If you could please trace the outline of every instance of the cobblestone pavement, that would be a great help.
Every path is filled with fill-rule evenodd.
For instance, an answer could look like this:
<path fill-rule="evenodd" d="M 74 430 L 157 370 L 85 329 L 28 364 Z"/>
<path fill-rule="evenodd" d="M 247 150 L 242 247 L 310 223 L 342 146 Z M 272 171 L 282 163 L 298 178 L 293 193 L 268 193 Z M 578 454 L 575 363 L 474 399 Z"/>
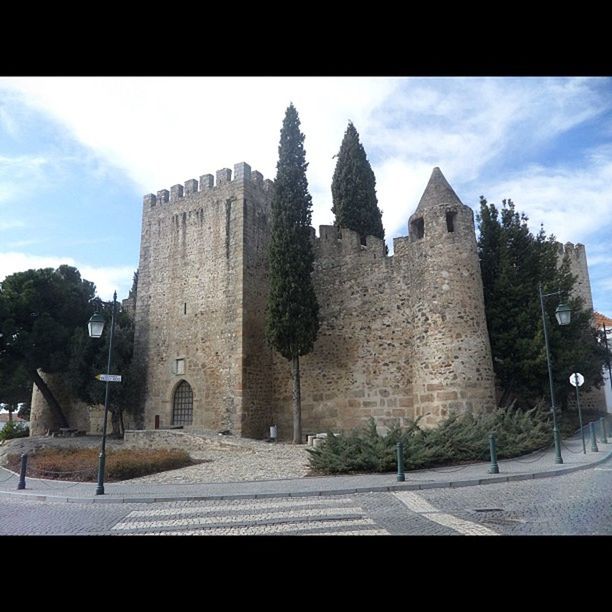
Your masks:
<path fill-rule="evenodd" d="M 440 508 L 456 517 L 477 522 L 501 534 L 516 535 L 612 535 L 612 462 L 608 461 L 593 469 L 567 474 L 559 477 L 459 489 L 436 489 L 418 492 L 421 497 L 434 506 Z"/>
<path fill-rule="evenodd" d="M 134 485 L 143 484 L 178 484 L 253 481 L 298 478 L 304 477 L 309 473 L 308 460 L 308 453 L 305 446 L 285 443 L 269 443 L 260 440 L 240 439 L 225 439 L 219 440 L 214 436 L 208 436 L 212 443 L 211 448 L 201 451 L 190 451 L 191 457 L 204 462 L 194 466 L 168 471 L 130 480 Z M 42 446 L 69 447 L 97 447 L 100 443 L 100 436 L 84 436 L 72 438 L 26 438 L 13 440 L 0 448 L 0 463 L 4 454 L 11 453 L 20 454 Z M 109 450 L 124 448 L 122 440 L 108 439 Z"/>
<path fill-rule="evenodd" d="M 337 495 L 312 497 L 229 500 L 176 501 L 160 503 L 91 504 L 47 502 L 38 502 L 22 499 L 0 498 L 0 535 L 85 535 L 387 535 L 612 535 L 612 462 L 608 461 L 595 468 L 551 478 L 457 488 Z"/>

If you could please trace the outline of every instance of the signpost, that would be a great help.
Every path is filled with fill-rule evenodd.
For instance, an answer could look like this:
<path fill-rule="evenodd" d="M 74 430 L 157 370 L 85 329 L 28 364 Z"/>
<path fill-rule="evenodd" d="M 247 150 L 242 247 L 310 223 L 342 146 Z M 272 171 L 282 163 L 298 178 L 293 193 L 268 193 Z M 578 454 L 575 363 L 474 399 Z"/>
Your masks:
<path fill-rule="evenodd" d="M 104 374 L 99 374 L 94 377 L 98 380 L 108 382 L 122 382 L 122 376 L 120 375 Z"/>
<path fill-rule="evenodd" d="M 580 426 L 582 441 L 583 449 L 583 453 L 586 454 L 586 449 L 584 433 L 583 425 L 582 420 L 580 403 L 579 398 L 579 387 L 583 385 L 584 381 L 584 378 L 582 374 L 576 372 L 571 374 L 569 378 L 570 383 L 575 387 L 576 391 L 576 401 L 578 410 Z"/>

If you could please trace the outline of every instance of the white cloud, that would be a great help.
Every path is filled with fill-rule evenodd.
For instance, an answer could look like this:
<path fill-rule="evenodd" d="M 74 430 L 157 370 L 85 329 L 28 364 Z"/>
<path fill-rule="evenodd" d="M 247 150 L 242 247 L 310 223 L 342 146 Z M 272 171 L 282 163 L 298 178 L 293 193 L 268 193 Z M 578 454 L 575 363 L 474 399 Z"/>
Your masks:
<path fill-rule="evenodd" d="M 392 237 L 408 235 L 408 218 L 415 210 L 426 186 L 432 171 L 431 165 L 424 163 L 412 163 L 404 162 L 398 159 L 389 159 L 375 167 L 377 194 L 379 206 L 383 212 L 383 222 L 388 243 L 392 248 Z"/>
<path fill-rule="evenodd" d="M 0 282 L 7 276 L 14 273 L 31 269 L 48 268 L 56 268 L 63 264 L 76 267 L 84 279 L 94 282 L 97 294 L 104 300 L 111 300 L 113 291 L 117 290 L 118 300 L 127 297 L 131 284 L 135 268 L 127 266 L 103 267 L 81 264 L 70 257 L 54 256 L 39 256 L 16 252 L 0 252 Z"/>
<path fill-rule="evenodd" d="M 10 156 L 0 155 L 0 203 L 6 202 L 17 199 L 17 198 L 30 190 L 39 189 L 43 176 L 44 170 L 49 163 L 49 159 L 43 156 L 37 155 L 24 155 Z"/>
<path fill-rule="evenodd" d="M 43 110 L 62 123 L 82 143 L 127 172 L 145 194 L 245 160 L 269 178 L 274 178 L 279 134 L 285 108 L 291 100 L 299 111 L 307 154 L 309 186 L 314 200 L 314 225 L 331 222 L 331 181 L 337 152 L 348 120 L 354 121 L 376 173 L 388 235 L 395 233 L 400 224 L 399 214 L 410 213 L 414 194 L 426 185 L 412 186 L 414 178 L 424 176 L 424 167 L 440 166 L 443 172 L 463 182 L 474 180 L 488 163 L 518 149 L 533 150 L 573 126 L 600 113 L 608 102 L 596 79 L 512 79 L 502 78 L 398 79 L 376 78 L 223 78 L 176 78 L 13 78 L 0 80 L 0 86 L 23 96 L 23 102 Z"/>
<path fill-rule="evenodd" d="M 602 146 L 587 159 L 576 158 L 574 166 L 526 165 L 568 130 L 597 117 L 610 107 L 610 80 L 594 78 L 431 78 L 205 78 L 34 78 L 0 79 L 0 88 L 22 103 L 49 114 L 97 158 L 124 170 L 145 194 L 245 161 L 271 179 L 275 175 L 280 128 L 287 104 L 292 101 L 300 114 L 307 153 L 309 186 L 314 199 L 313 225 L 332 223 L 331 181 L 341 140 L 348 120 L 354 121 L 376 175 L 378 195 L 387 237 L 406 234 L 408 218 L 415 209 L 434 165 L 439 166 L 464 203 L 475 205 L 480 192 L 496 203 L 509 196 L 530 216 L 532 228 L 537 231 L 540 221 L 562 241 L 585 242 L 590 252 L 589 238 L 606 222 L 612 199 L 612 154 Z M 0 201 L 18 196 L 21 180 L 16 171 L 31 177 L 48 162 L 41 156 L 0 159 Z M 100 275 L 97 284 L 105 288 L 131 277 L 132 269 L 96 267 L 96 271 L 115 270 L 119 276 Z M 6 111 L 0 118 L 5 130 L 17 129 Z M 513 168 L 512 174 L 487 177 L 496 167 Z M 464 185 L 478 185 L 474 201 Z M 96 166 L 103 174 L 105 164 Z"/>
<path fill-rule="evenodd" d="M 24 222 L 20 220 L 0 220 L 0 231 L 3 231 L 22 227 L 26 226 Z"/>
<path fill-rule="evenodd" d="M 589 244 L 589 238 L 607 226 L 612 227 L 612 219 L 609 214 L 612 209 L 612 158 L 587 167 L 564 167 L 548 168 L 541 166 L 531 166 L 501 180 L 482 187 L 483 193 L 490 202 L 500 203 L 503 198 L 511 198 L 515 203 L 518 210 L 527 214 L 531 230 L 537 233 L 542 222 L 547 235 L 554 234 L 558 241 Z"/>

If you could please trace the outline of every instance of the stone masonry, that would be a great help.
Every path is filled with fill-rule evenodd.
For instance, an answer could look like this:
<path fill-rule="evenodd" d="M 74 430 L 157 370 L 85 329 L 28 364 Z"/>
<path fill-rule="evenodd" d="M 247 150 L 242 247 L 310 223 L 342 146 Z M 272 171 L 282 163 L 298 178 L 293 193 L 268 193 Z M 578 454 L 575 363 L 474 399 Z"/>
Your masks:
<path fill-rule="evenodd" d="M 472 210 L 463 203 L 436 167 L 409 223 L 409 236 L 394 239 L 394 256 L 386 256 L 384 241 L 368 235 L 364 245 L 355 231 L 320 225 L 318 238 L 312 228 L 315 263 L 313 279 L 320 308 L 320 332 L 312 353 L 301 358 L 303 434 L 353 428 L 373 417 L 380 428 L 420 416 L 424 426 L 434 426 L 452 412 L 491 409 L 495 406 L 494 379 Z M 126 304 L 135 314 L 135 353 L 144 375 L 144 428 L 183 426 L 187 430 L 225 430 L 241 437 L 267 438 L 271 425 L 277 425 L 279 439 L 290 439 L 292 432 L 290 363 L 269 348 L 264 337 L 268 284 L 267 249 L 270 236 L 270 205 L 274 184 L 243 162 L 216 172 L 144 196 L 137 302 Z M 577 291 L 589 309 L 593 307 L 584 245 L 559 245 L 559 256 L 569 255 L 573 273 L 578 276 Z M 100 411 L 74 404 L 67 398 L 71 426 L 93 432 L 100 429 Z M 35 387 L 32 406 L 32 433 L 42 433 L 53 428 L 44 400 Z M 587 404 L 599 405 L 600 389 L 585 397 Z"/>
<path fill-rule="evenodd" d="M 354 231 L 321 225 L 318 238 L 312 231 L 315 254 L 314 282 L 320 306 L 321 329 L 313 353 L 301 359 L 303 432 L 353 428 L 373 416 L 380 427 L 422 414 L 425 425 L 432 425 L 453 411 L 491 409 L 494 405 L 493 374 L 477 254 L 472 210 L 462 204 L 437 167 L 411 220 L 410 237 L 394 239 L 394 256 L 385 256 L 384 241 L 368 236 L 364 246 Z M 226 429 L 245 437 L 266 437 L 271 424 L 277 424 L 281 439 L 291 436 L 291 365 L 266 345 L 264 334 L 268 287 L 267 246 L 270 236 L 270 205 L 273 183 L 242 162 L 229 169 L 199 178 L 144 197 L 139 278 L 136 307 L 136 352 L 146 370 L 145 428 L 154 428 L 156 415 L 161 427 L 183 424 L 195 429 Z M 188 382 L 189 416 L 180 411 L 186 386 Z"/>

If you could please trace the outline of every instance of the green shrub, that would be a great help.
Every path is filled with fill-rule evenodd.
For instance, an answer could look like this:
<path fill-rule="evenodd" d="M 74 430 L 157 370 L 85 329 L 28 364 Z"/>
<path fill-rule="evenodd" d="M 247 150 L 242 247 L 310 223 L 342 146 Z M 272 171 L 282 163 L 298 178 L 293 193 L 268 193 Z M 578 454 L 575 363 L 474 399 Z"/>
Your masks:
<path fill-rule="evenodd" d="M 422 429 L 419 425 L 420 417 L 413 421 L 409 421 L 407 427 L 401 428 L 397 424 L 392 426 L 384 436 L 377 432 L 374 419 L 370 419 L 365 426 L 346 433 L 333 435 L 330 431 L 325 442 L 318 448 L 308 449 L 310 466 L 316 472 L 330 474 L 364 472 L 387 472 L 397 468 L 396 445 L 400 440 L 403 444 L 405 469 L 410 470 L 466 462 L 489 460 L 489 434 L 495 432 L 497 439 L 497 458 L 507 458 L 531 452 L 552 443 L 552 428 L 549 412 L 539 406 L 526 412 L 511 407 L 490 412 L 453 414 L 435 429 Z"/>
<path fill-rule="evenodd" d="M 17 423 L 13 421 L 8 421 L 0 431 L 0 440 L 5 440 L 24 437 L 29 437 L 29 428 L 21 423 Z"/>

